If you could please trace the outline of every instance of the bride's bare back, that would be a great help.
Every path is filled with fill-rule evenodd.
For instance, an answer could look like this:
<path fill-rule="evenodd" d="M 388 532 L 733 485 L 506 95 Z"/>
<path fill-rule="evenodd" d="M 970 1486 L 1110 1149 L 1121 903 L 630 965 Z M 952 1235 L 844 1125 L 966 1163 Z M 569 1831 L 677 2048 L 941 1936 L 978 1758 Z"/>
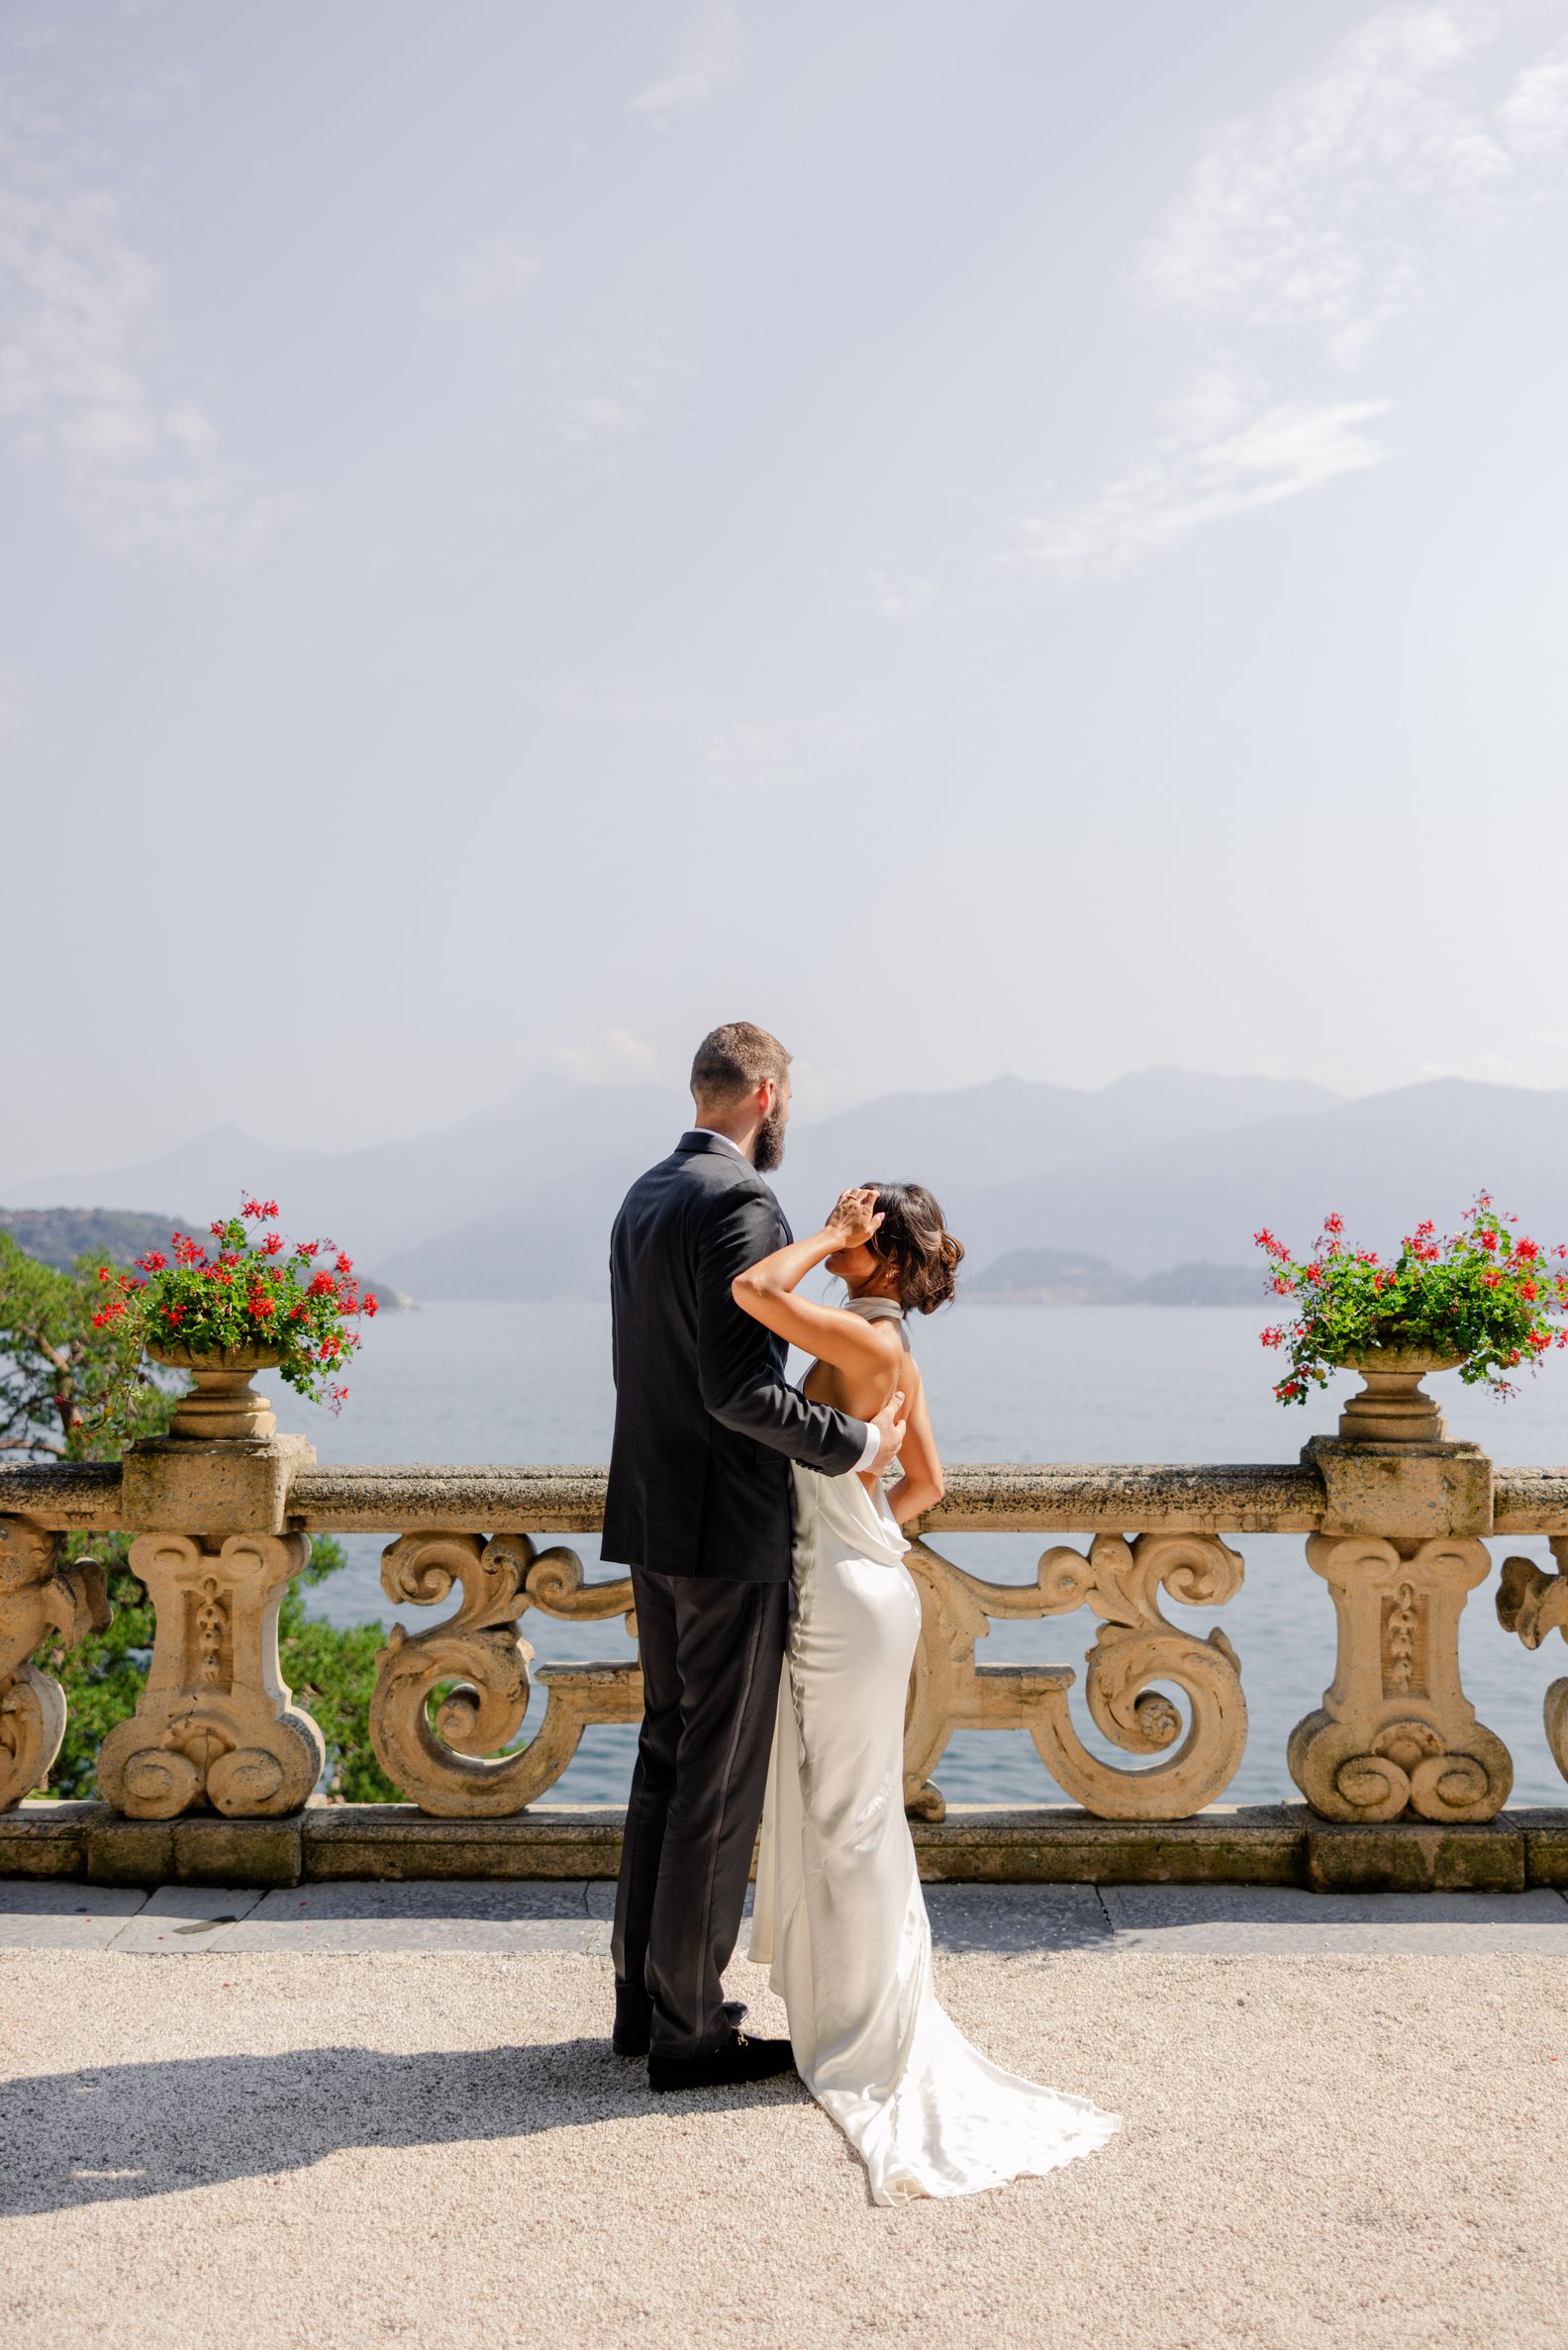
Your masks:
<path fill-rule="evenodd" d="M 889 1318 L 870 1324 L 879 1341 L 880 1362 L 846 1370 L 820 1356 L 811 1363 L 801 1389 L 812 1402 L 821 1402 L 867 1421 L 885 1407 L 895 1392 L 902 1390 L 910 1416 L 923 1388 L 920 1371 L 910 1351 L 901 1322 Z M 847 1313 L 847 1309 L 834 1308 L 830 1311 Z"/>

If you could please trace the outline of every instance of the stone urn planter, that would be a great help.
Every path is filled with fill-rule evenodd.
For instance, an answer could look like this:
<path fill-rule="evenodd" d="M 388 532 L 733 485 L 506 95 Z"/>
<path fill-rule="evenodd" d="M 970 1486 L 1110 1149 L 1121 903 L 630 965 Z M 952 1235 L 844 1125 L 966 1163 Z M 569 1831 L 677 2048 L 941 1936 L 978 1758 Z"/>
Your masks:
<path fill-rule="evenodd" d="M 266 1398 L 249 1386 L 250 1377 L 259 1370 L 276 1367 L 282 1359 L 278 1350 L 241 1345 L 203 1351 L 158 1343 L 147 1346 L 149 1357 L 164 1366 L 190 1371 L 194 1383 L 191 1392 L 179 1400 L 169 1430 L 171 1437 L 205 1441 L 267 1438 L 276 1432 L 276 1418 Z"/>
<path fill-rule="evenodd" d="M 1361 1375 L 1364 1387 L 1348 1400 L 1339 1418 L 1339 1439 L 1352 1443 L 1423 1445 L 1445 1441 L 1445 1422 L 1437 1401 L 1422 1390 L 1421 1379 L 1431 1373 L 1456 1369 L 1465 1357 L 1419 1348 L 1373 1348 L 1358 1356 L 1346 1358 L 1342 1366 Z"/>

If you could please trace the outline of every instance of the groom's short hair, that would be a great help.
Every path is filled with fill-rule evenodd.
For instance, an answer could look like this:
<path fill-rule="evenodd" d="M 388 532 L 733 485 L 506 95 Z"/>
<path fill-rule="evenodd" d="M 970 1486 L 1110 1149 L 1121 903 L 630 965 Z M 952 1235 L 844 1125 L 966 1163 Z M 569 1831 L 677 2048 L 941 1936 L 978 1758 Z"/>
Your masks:
<path fill-rule="evenodd" d="M 728 1104 L 755 1091 L 769 1079 L 782 1087 L 792 1058 L 774 1035 L 750 1022 L 727 1023 L 711 1031 L 698 1047 L 691 1069 L 690 1090 L 696 1103 Z"/>

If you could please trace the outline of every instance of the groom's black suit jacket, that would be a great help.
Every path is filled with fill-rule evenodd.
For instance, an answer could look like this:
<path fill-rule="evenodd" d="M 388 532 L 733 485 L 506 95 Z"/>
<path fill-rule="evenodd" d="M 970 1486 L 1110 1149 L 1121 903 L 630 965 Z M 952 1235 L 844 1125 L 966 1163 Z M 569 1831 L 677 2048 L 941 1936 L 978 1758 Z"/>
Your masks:
<path fill-rule="evenodd" d="M 773 1192 L 746 1159 L 722 1139 L 694 1130 L 631 1188 L 613 1227 L 611 1259 L 616 1419 L 603 1536 L 603 1557 L 651 1572 L 752 1581 L 784 1581 L 790 1573 L 792 1532 L 790 1459 L 834 1476 L 856 1466 L 866 1443 L 864 1423 L 807 1399 L 785 1383 L 786 1345 L 735 1305 L 730 1288 L 736 1274 L 790 1240 L 789 1230 Z"/>

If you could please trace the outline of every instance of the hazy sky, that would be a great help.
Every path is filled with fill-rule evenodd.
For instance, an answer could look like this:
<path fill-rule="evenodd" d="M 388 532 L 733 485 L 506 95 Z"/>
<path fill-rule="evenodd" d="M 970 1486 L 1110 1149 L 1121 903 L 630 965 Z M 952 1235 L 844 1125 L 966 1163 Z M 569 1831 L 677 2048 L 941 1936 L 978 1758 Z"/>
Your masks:
<path fill-rule="evenodd" d="M 735 0 L 9 1 L 0 35 L 0 739 L 7 979 L 0 1182 L 127 1160 L 230 1118 L 278 1142 L 355 1143 L 461 1116 L 539 1067 L 679 1079 L 696 1035 L 719 1018 L 758 1017 L 795 1048 L 802 1109 L 1006 1071 L 1091 1084 L 1152 1062 L 1308 1075 L 1356 1091 L 1440 1070 L 1568 1084 L 1559 878 L 1565 841 L 1564 544 L 1568 542 L 1568 0 L 1261 7 L 1253 0 Z"/>

